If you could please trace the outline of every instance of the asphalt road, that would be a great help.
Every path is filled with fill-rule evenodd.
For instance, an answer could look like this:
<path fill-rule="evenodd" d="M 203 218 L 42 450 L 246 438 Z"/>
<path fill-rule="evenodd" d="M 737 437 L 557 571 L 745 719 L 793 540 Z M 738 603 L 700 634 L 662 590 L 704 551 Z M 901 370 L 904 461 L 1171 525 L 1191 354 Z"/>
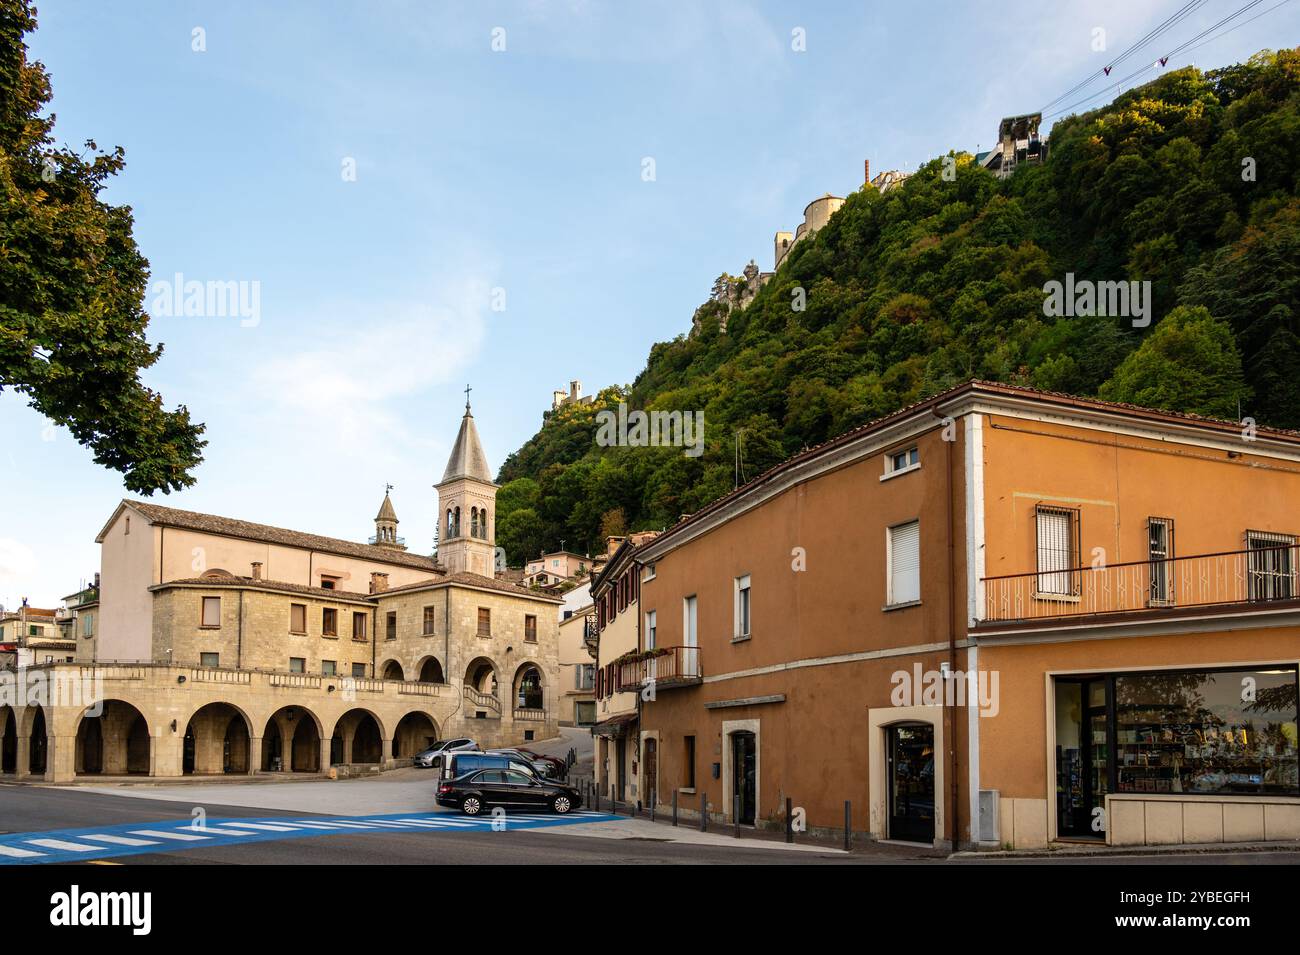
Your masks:
<path fill-rule="evenodd" d="M 762 864 L 809 865 L 902 864 L 943 865 L 945 860 L 897 849 L 856 853 L 792 851 L 755 845 L 699 845 L 668 841 L 671 830 L 665 829 L 663 842 L 655 838 L 607 838 L 573 834 L 561 828 L 526 831 L 449 831 L 372 832 L 177 850 L 104 860 L 114 865 L 146 865 L 537 864 Z M 184 802 L 103 794 L 76 789 L 0 785 L 0 833 L 155 823 L 164 820 L 190 820 L 192 806 Z M 1243 853 L 1168 854 L 1050 859 L 1052 865 L 1300 865 L 1300 851 Z M 243 817 L 312 817 L 312 813 L 276 811 L 268 808 L 206 805 L 208 823 Z M 986 860 L 973 858 L 948 861 L 956 865 L 1021 865 L 1042 863 L 1043 859 Z"/>

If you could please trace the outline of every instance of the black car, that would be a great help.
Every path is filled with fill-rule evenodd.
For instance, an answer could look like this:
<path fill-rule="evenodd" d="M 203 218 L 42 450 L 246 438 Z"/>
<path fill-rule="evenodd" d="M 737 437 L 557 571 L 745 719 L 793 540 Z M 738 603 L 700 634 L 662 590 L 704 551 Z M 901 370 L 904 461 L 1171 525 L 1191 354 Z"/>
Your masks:
<path fill-rule="evenodd" d="M 508 810 L 534 811 L 548 809 L 562 815 L 581 806 L 581 796 L 578 790 L 566 785 L 542 780 L 519 771 L 506 769 L 483 769 L 440 783 L 436 798 L 438 805 L 460 809 L 465 815 L 476 816 L 485 809 L 499 806 Z"/>

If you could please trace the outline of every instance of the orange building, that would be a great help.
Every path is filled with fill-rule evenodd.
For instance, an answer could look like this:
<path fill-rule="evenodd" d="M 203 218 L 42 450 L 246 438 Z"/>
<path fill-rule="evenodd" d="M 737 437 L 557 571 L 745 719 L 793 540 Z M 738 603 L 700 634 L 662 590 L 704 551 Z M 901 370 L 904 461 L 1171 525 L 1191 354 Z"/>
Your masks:
<path fill-rule="evenodd" d="M 678 799 L 683 812 L 705 801 L 713 818 L 783 826 L 788 799 L 796 824 L 829 831 L 843 828 L 847 801 L 856 836 L 931 844 L 1033 847 L 1076 838 L 1124 845 L 1300 839 L 1300 775 L 1297 771 L 1297 664 L 1300 659 L 1300 505 L 1300 435 L 993 384 L 969 383 L 806 451 L 679 523 L 640 549 L 640 654 L 620 666 L 619 686 L 640 685 L 640 801 Z M 655 655 L 646 655 L 647 620 L 654 620 Z"/>

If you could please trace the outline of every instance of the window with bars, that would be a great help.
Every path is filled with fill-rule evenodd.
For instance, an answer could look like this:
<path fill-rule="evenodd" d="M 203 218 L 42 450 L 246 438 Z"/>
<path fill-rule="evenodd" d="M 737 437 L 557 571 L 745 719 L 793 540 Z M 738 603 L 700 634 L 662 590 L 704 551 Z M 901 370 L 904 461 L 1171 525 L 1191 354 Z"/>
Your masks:
<path fill-rule="evenodd" d="M 1076 596 L 1080 594 L 1079 564 L 1080 518 L 1078 509 L 1039 505 L 1036 509 L 1037 594 L 1052 596 Z"/>
<path fill-rule="evenodd" d="M 1297 594 L 1296 579 L 1296 551 L 1297 537 L 1293 535 L 1268 532 L 1246 531 L 1248 599 L 1252 601 L 1264 601 L 1294 598 Z"/>
<path fill-rule="evenodd" d="M 1148 605 L 1154 607 L 1171 606 L 1175 605 L 1174 570 L 1174 520 L 1167 518 L 1149 517 L 1148 522 L 1148 552 L 1150 583 Z"/>

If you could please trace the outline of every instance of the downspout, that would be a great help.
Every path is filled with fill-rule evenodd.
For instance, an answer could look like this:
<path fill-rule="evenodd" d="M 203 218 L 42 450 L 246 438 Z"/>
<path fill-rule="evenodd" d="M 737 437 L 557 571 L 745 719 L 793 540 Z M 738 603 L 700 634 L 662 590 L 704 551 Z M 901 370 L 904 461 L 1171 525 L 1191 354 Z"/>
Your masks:
<path fill-rule="evenodd" d="M 954 440 L 943 439 L 946 460 L 947 562 L 948 659 L 949 679 L 956 679 L 956 627 L 954 619 L 956 604 L 956 585 L 954 551 L 955 525 L 953 495 L 953 465 L 952 448 L 956 438 L 954 433 Z M 948 817 L 951 822 L 951 844 L 954 852 L 959 847 L 959 823 L 957 812 L 960 803 L 957 767 L 957 748 L 955 736 L 956 724 L 955 702 L 950 704 L 945 698 L 945 706 L 948 728 L 946 739 L 949 748 L 950 806 Z M 951 419 L 938 408 L 934 408 L 933 413 L 947 423 Z"/>

